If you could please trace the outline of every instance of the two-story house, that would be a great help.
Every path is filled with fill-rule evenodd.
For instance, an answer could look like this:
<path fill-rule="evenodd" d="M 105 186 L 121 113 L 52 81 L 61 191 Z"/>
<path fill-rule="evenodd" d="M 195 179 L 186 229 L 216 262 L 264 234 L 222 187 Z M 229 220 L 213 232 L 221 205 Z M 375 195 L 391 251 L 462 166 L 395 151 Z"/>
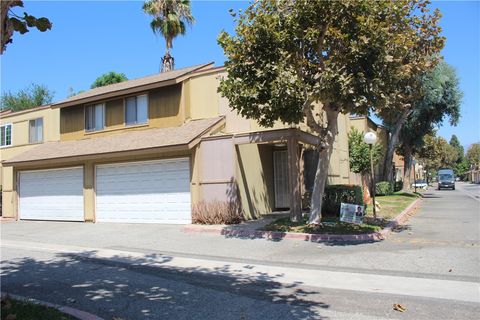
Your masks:
<path fill-rule="evenodd" d="M 20 154 L 45 142 L 54 141 L 58 141 L 60 137 L 59 123 L 59 110 L 52 109 L 49 105 L 21 111 L 13 112 L 9 109 L 0 111 L 0 188 L 2 191 L 2 202 L 7 204 L 7 210 L 12 202 L 13 190 L 13 167 L 9 166 L 3 168 L 3 162 Z"/>
<path fill-rule="evenodd" d="M 226 76 L 225 68 L 214 68 L 212 64 L 205 64 L 144 77 L 90 90 L 51 105 L 51 112 L 59 112 L 59 141 L 46 142 L 3 161 L 3 166 L 11 171 L 11 196 L 4 199 L 4 215 L 21 219 L 83 221 L 191 223 L 192 204 L 216 200 L 239 203 L 248 219 L 279 209 L 301 210 L 301 194 L 312 184 L 311 173 L 316 165 L 315 156 L 310 147 L 318 143 L 318 138 L 310 133 L 304 125 L 290 126 L 279 123 L 272 128 L 261 128 L 255 121 L 246 119 L 230 109 L 227 101 L 217 91 L 221 78 Z M 339 118 L 339 133 L 331 163 L 329 183 L 349 183 L 347 131 L 349 127 L 349 117 L 342 114 Z"/>

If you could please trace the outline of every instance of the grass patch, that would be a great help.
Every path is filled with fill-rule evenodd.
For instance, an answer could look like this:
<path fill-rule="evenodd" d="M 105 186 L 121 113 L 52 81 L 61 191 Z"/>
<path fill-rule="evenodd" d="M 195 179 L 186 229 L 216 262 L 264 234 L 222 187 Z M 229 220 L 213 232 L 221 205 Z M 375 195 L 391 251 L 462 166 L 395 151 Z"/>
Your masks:
<path fill-rule="evenodd" d="M 72 317 L 61 312 L 54 308 L 44 306 L 26 302 L 15 300 L 9 297 L 2 297 L 1 304 L 1 320 L 7 320 L 11 319 L 22 320 L 73 320 L 77 318 Z"/>
<path fill-rule="evenodd" d="M 322 225 L 312 226 L 307 225 L 308 218 L 306 217 L 300 222 L 291 222 L 289 217 L 279 219 L 265 226 L 262 230 L 268 231 L 289 232 L 303 233 L 320 234 L 361 234 L 377 232 L 381 230 L 385 226 L 387 222 L 382 220 L 373 221 L 373 219 L 368 219 L 366 223 L 359 225 L 340 222 L 337 217 L 328 217 L 322 217 Z"/>
<path fill-rule="evenodd" d="M 266 231 L 289 232 L 319 234 L 334 234 L 351 235 L 371 233 L 379 231 L 387 225 L 389 221 L 394 218 L 420 196 L 419 194 L 401 192 L 397 192 L 392 195 L 386 196 L 379 196 L 375 199 L 380 203 L 381 209 L 376 215 L 382 218 L 373 219 L 372 205 L 368 205 L 366 215 L 364 219 L 364 223 L 359 225 L 341 222 L 338 217 L 332 216 L 322 216 L 322 225 L 316 226 L 311 226 L 307 225 L 308 217 L 304 217 L 301 222 L 291 222 L 289 217 L 278 219 L 261 229 Z"/>
<path fill-rule="evenodd" d="M 380 210 L 376 215 L 388 220 L 390 220 L 394 218 L 410 205 L 414 201 L 421 196 L 419 194 L 402 192 L 397 192 L 392 195 L 386 196 L 377 196 L 376 201 L 380 203 Z M 370 204 L 367 208 L 366 217 L 373 217 L 373 208 Z"/>

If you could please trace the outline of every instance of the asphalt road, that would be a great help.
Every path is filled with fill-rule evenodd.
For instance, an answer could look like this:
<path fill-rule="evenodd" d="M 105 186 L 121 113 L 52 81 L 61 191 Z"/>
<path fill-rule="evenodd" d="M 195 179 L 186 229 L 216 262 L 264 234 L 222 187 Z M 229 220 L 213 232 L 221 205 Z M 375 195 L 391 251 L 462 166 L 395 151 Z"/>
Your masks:
<path fill-rule="evenodd" d="M 104 224 L 47 223 L 23 222 L 2 224 L 2 269 L 1 290 L 54 303 L 69 305 L 111 319 L 115 316 L 127 319 L 475 319 L 480 312 L 479 284 L 480 251 L 479 246 L 480 186 L 459 184 L 456 190 L 428 191 L 418 214 L 385 242 L 349 245 L 304 243 L 300 241 L 273 241 L 224 238 L 211 235 L 183 234 L 173 227 Z M 392 310 L 393 303 L 400 303 L 408 309 L 405 313 Z"/>

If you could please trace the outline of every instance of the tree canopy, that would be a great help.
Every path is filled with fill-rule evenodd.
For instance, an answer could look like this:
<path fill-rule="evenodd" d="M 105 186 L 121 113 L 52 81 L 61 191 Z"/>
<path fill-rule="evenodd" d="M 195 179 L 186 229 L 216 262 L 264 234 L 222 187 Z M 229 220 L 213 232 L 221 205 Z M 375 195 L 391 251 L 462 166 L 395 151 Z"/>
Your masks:
<path fill-rule="evenodd" d="M 429 134 L 424 137 L 424 142 L 422 147 L 419 151 L 419 160 L 424 166 L 426 170 L 437 170 L 441 168 L 453 168 L 456 162 L 457 158 L 457 152 L 444 138 L 436 136 L 436 132 L 432 133 L 434 134 Z"/>
<path fill-rule="evenodd" d="M 468 149 L 466 154 L 466 158 L 471 166 L 476 167 L 480 166 L 480 143 L 473 143 Z"/>
<path fill-rule="evenodd" d="M 461 162 L 465 157 L 465 153 L 464 148 L 461 144 L 457 136 L 454 133 L 451 138 L 449 143 L 457 152 L 458 157 L 457 159 L 457 163 Z"/>
<path fill-rule="evenodd" d="M 433 133 L 435 129 L 441 126 L 447 116 L 451 125 L 457 125 L 460 115 L 460 107 L 463 94 L 459 86 L 459 80 L 454 69 L 446 63 L 442 61 L 432 70 L 420 76 L 420 87 L 421 93 L 418 98 L 412 101 L 412 109 L 401 129 L 397 152 L 403 156 L 405 160 L 404 181 L 404 189 L 408 188 L 411 184 L 409 180 L 413 157 L 423 145 L 425 135 Z"/>
<path fill-rule="evenodd" d="M 231 107 L 245 117 L 254 119 L 264 126 L 272 126 L 275 121 L 294 124 L 305 120 L 310 129 L 317 134 L 321 142 L 317 149 L 320 154 L 312 198 L 310 222 L 319 222 L 321 202 L 334 140 L 338 132 L 337 121 L 339 112 L 366 115 L 372 109 L 378 112 L 385 108 L 394 108 L 399 105 L 397 95 L 408 96 L 406 92 L 399 92 L 398 87 L 411 88 L 411 79 L 435 65 L 436 55 L 443 45 L 443 38 L 439 36 L 440 29 L 438 25 L 439 11 L 430 12 L 427 1 L 406 0 L 396 1 L 310 1 L 264 0 L 254 2 L 242 13 L 235 17 L 237 23 L 235 36 L 222 31 L 218 39 L 228 59 L 225 64 L 228 77 L 221 81 L 219 90 L 229 101 Z"/>
<path fill-rule="evenodd" d="M 1 102 L 0 109 L 10 109 L 13 111 L 18 111 L 32 108 L 44 105 L 51 104 L 54 94 L 54 92 L 50 90 L 44 85 L 32 84 L 26 88 L 14 93 L 10 92 L 6 92 L 1 98 Z"/>
<path fill-rule="evenodd" d="M 23 15 L 18 15 L 13 12 L 11 8 L 18 7 L 23 7 L 23 1 L 17 0 L 2 0 L 0 3 L 1 33 L 0 37 L 1 39 L 1 48 L 0 54 L 3 54 L 6 49 L 6 45 L 13 42 L 12 38 L 14 32 L 18 32 L 22 34 L 29 32 L 29 28 L 35 28 L 41 32 L 44 32 L 51 29 L 52 25 L 48 18 L 42 17 L 38 18 L 23 11 Z"/>
<path fill-rule="evenodd" d="M 150 25 L 154 33 L 160 34 L 164 37 L 166 44 L 166 48 L 165 55 L 162 59 L 162 71 L 168 71 L 174 68 L 174 59 L 170 54 L 170 50 L 173 46 L 173 39 L 180 35 L 184 35 L 186 31 L 186 25 L 191 25 L 195 21 L 190 9 L 190 0 L 149 0 L 144 2 L 143 7 L 144 12 L 154 17 L 150 24 Z"/>
<path fill-rule="evenodd" d="M 119 83 L 125 81 L 129 80 L 128 79 L 124 73 L 117 73 L 112 71 L 104 74 L 100 76 L 92 83 L 91 87 L 92 89 L 98 87 L 100 87 L 112 84 Z"/>

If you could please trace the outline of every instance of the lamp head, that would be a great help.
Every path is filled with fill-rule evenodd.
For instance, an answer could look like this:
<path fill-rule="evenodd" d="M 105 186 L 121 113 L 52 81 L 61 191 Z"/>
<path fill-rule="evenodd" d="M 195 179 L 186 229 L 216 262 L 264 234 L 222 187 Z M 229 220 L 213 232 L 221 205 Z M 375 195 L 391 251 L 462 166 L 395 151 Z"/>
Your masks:
<path fill-rule="evenodd" d="M 373 132 L 366 132 L 364 136 L 364 142 L 370 145 L 373 145 L 377 140 L 377 135 Z"/>

